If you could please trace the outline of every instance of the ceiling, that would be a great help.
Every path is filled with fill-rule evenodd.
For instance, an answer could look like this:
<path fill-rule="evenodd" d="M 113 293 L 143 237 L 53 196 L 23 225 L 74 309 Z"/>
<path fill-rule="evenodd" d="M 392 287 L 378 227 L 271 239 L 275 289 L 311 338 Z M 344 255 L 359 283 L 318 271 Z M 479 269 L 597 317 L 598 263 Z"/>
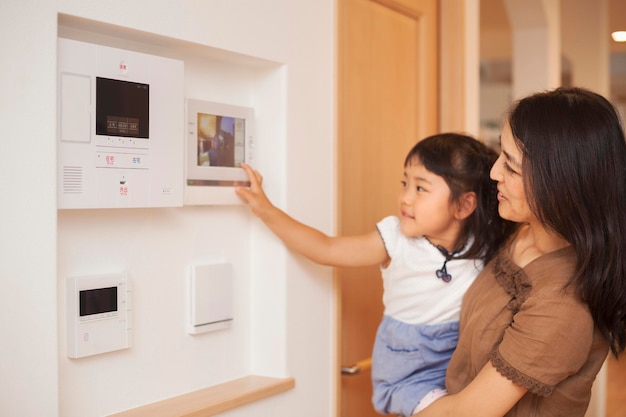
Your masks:
<path fill-rule="evenodd" d="M 498 37 L 502 39 L 485 41 L 484 36 L 491 36 L 495 33 L 510 33 L 511 29 L 503 0 L 480 0 L 481 57 L 482 61 L 488 60 L 498 68 L 492 69 L 494 73 L 506 71 L 507 65 L 505 61 L 509 61 L 510 69 L 511 46 L 510 35 Z M 621 96 L 626 96 L 626 42 L 618 43 L 610 39 L 610 32 L 618 30 L 626 30 L 626 0 L 608 0 L 608 23 L 609 29 L 607 36 L 610 43 L 611 59 L 611 84 L 620 90 L 619 92 L 613 91 Z M 568 0 L 561 0 L 561 7 L 566 6 Z M 597 0 L 584 0 L 593 4 L 597 4 Z"/>
<path fill-rule="evenodd" d="M 496 30 L 503 30 L 510 31 L 510 26 L 504 4 L 504 0 L 480 0 L 480 21 L 481 29 Z M 606 36 L 610 36 L 610 32 L 618 30 L 626 30 L 626 1 L 622 0 L 608 0 L 609 26 L 609 32 Z M 626 42 L 622 43 L 618 43 L 611 40 L 611 52 L 626 52 Z M 567 0 L 561 0 L 562 7 L 566 5 Z M 597 3 L 597 0 L 586 0 L 593 4 Z"/>

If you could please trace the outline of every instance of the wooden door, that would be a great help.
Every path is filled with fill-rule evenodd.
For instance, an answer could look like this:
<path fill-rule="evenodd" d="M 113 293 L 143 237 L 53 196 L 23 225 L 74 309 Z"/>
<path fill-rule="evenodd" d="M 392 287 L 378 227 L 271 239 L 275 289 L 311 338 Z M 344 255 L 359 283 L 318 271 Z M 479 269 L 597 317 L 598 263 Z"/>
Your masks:
<path fill-rule="evenodd" d="M 371 231 L 379 220 L 388 215 L 397 213 L 397 202 L 405 155 L 418 140 L 437 131 L 438 109 L 438 0 L 338 0 L 338 50 L 339 54 L 338 63 L 338 204 L 339 234 L 346 235 Z M 382 316 L 382 284 L 379 268 L 336 269 L 341 294 L 340 323 L 340 360 L 342 365 L 350 365 L 370 357 L 376 330 Z M 378 416 L 371 404 L 371 373 L 367 370 L 355 375 L 341 377 L 339 401 L 341 417 L 358 417 Z"/>

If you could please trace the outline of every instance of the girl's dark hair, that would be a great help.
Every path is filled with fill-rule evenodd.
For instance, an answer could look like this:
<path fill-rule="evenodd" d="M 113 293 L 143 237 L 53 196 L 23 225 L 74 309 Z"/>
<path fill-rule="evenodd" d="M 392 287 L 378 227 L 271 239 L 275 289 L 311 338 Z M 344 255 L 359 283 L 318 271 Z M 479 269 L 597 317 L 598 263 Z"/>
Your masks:
<path fill-rule="evenodd" d="M 569 282 L 589 306 L 594 320 L 616 357 L 626 347 L 626 143 L 619 116 L 614 107 L 604 97 L 582 88 L 559 88 L 555 90 L 535 94 L 519 101 L 509 110 L 508 121 L 515 141 L 522 153 L 523 178 L 528 201 L 533 212 L 538 219 L 569 242 L 577 253 L 577 263 L 575 271 Z"/>
<path fill-rule="evenodd" d="M 472 137 L 456 133 L 442 133 L 425 138 L 416 144 L 407 155 L 404 163 L 406 167 L 418 160 L 429 171 L 443 178 L 451 191 L 451 203 L 456 203 L 464 193 L 472 192 L 476 194 L 477 206 L 473 213 L 466 219 L 462 227 L 460 239 L 466 239 L 472 235 L 473 243 L 459 258 L 481 258 L 485 264 L 491 260 L 497 251 L 514 229 L 515 224 L 501 218 L 498 213 L 498 208 L 496 182 L 490 179 L 490 169 L 498 156 L 496 152 Z"/>

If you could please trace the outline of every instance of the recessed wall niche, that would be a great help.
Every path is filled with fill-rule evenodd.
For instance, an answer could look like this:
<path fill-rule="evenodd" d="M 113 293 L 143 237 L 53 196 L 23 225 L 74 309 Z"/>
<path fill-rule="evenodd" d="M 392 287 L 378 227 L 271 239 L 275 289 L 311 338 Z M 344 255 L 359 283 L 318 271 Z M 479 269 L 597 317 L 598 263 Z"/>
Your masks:
<path fill-rule="evenodd" d="M 64 375 L 59 395 L 66 408 L 74 407 L 72 387 L 86 375 L 99 372 L 105 382 L 114 381 L 105 374 L 125 375 L 124 384 L 142 383 L 141 377 L 131 370 L 133 366 L 143 366 L 151 372 L 158 373 L 156 359 L 161 354 L 152 348 L 165 338 L 171 343 L 159 348 L 179 355 L 177 364 L 167 365 L 179 393 L 250 375 L 284 376 L 286 359 L 281 349 L 276 349 L 276 340 L 285 338 L 285 309 L 280 300 L 266 300 L 271 295 L 251 287 L 273 288 L 272 296 L 276 298 L 276 284 L 266 282 L 277 277 L 266 272 L 276 270 L 277 259 L 265 253 L 272 244 L 265 243 L 260 250 L 247 208 L 227 206 L 184 207 L 90 210 L 59 210 L 57 219 L 58 233 L 57 271 L 59 290 L 59 318 L 65 317 L 65 277 L 115 267 L 130 270 L 135 288 L 134 346 L 121 353 L 76 363 L 66 358 L 60 358 L 60 372 Z M 286 115 L 286 72 L 284 64 L 204 44 L 200 44 L 63 14 L 58 14 L 58 37 L 184 61 L 184 98 L 255 108 L 255 159 L 262 171 L 263 164 L 284 165 L 286 156 L 284 150 Z M 209 261 L 222 256 L 236 266 L 235 323 L 232 329 L 196 337 L 185 332 L 186 305 L 184 299 L 185 267 L 192 261 Z M 193 358 L 202 364 L 213 364 L 225 350 L 229 358 L 220 361 L 221 368 L 214 367 L 200 377 L 175 378 Z M 121 398 L 120 402 L 109 406 L 115 411 L 162 399 L 159 391 L 145 388 L 131 399 Z M 58 331 L 62 341 L 67 330 L 62 319 Z M 180 125 L 181 147 L 186 137 L 185 125 Z M 152 330 L 153 320 L 162 320 L 157 330 Z M 100 373 L 102 360 L 111 365 Z M 220 245 L 227 234 L 232 241 Z M 207 234 L 207 223 L 216 228 Z M 167 303 L 156 303 L 166 297 Z M 136 237 L 141 231 L 146 237 Z M 193 353 L 201 349 L 203 355 Z"/>

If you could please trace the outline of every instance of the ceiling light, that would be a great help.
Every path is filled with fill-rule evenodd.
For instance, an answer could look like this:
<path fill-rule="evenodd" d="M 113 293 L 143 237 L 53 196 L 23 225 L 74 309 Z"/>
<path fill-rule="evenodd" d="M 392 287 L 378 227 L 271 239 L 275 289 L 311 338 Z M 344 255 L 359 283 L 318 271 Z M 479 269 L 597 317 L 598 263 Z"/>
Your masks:
<path fill-rule="evenodd" d="M 626 31 L 616 31 L 611 34 L 611 35 L 614 41 L 617 42 L 626 42 Z"/>

